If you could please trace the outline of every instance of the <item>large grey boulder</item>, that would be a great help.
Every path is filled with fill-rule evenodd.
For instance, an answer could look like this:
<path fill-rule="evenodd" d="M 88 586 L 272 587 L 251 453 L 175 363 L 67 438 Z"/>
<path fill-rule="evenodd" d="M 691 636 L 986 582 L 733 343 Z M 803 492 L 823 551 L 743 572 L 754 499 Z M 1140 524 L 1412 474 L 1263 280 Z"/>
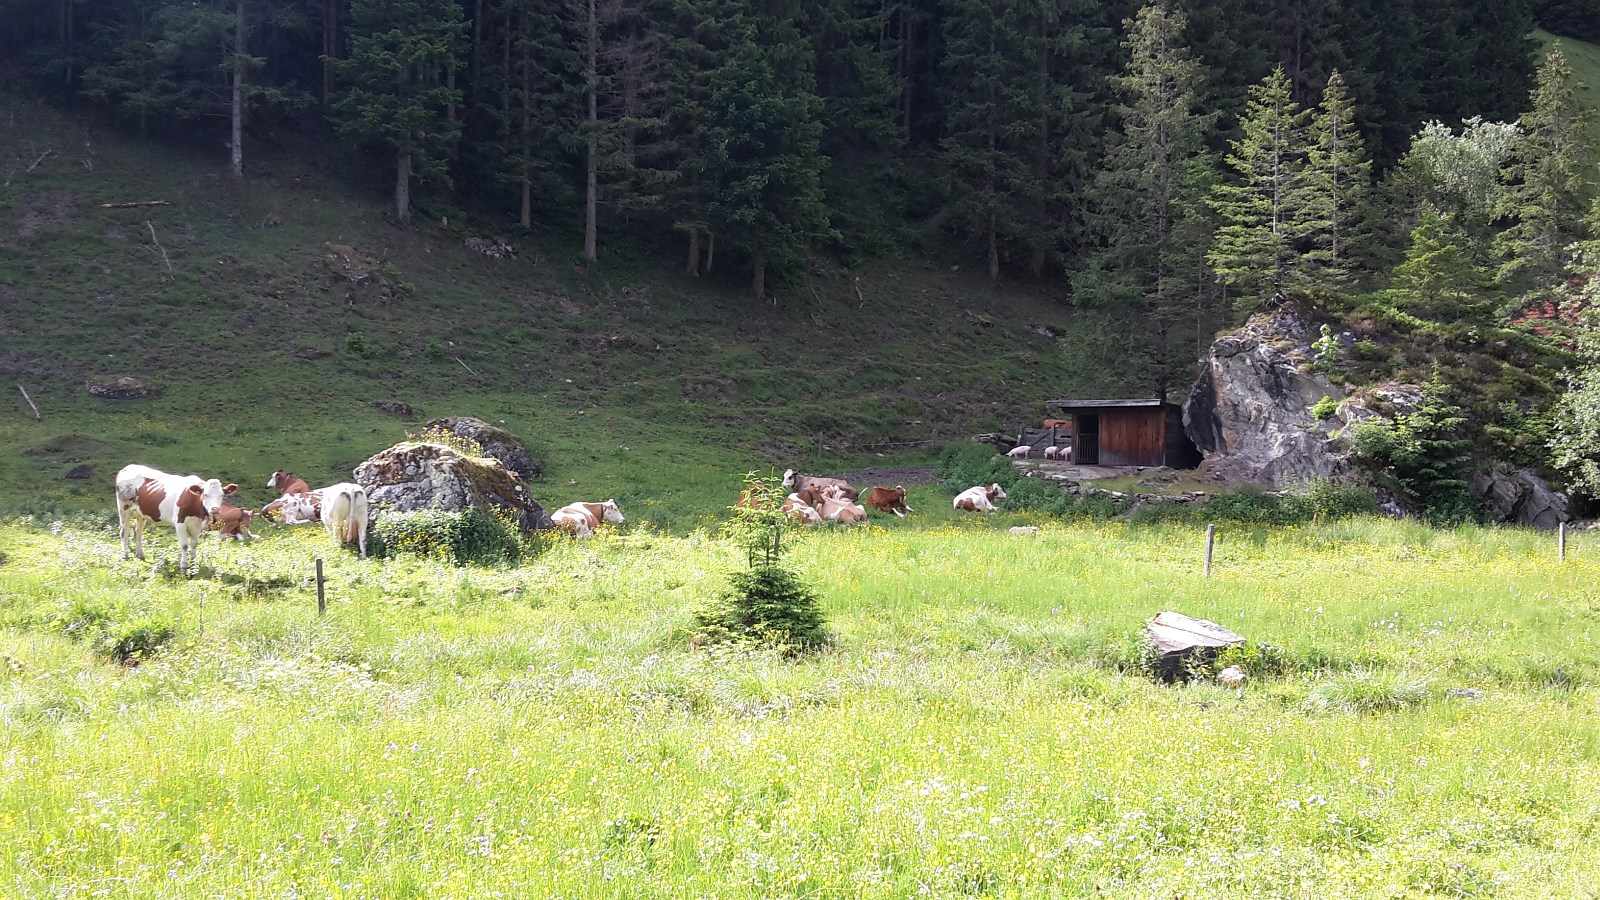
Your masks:
<path fill-rule="evenodd" d="M 354 480 L 365 488 L 377 519 L 388 511 L 404 512 L 420 509 L 459 511 L 471 508 L 486 508 L 509 514 L 523 531 L 553 527 L 550 519 L 539 503 L 530 496 L 520 477 L 495 458 L 467 456 L 445 445 L 423 441 L 399 443 L 369 458 L 353 471 Z"/>
<path fill-rule="evenodd" d="M 474 417 L 460 416 L 433 419 L 424 425 L 424 431 L 442 431 L 473 441 L 482 447 L 484 456 L 498 460 L 510 471 L 524 479 L 538 478 L 542 473 L 542 465 L 532 455 L 523 442 L 508 431 Z"/>
<path fill-rule="evenodd" d="M 1267 487 L 1283 486 L 1311 479 L 1339 479 L 1348 473 L 1347 455 L 1333 434 L 1344 422 L 1340 417 L 1318 422 L 1311 409 L 1326 396 L 1342 401 L 1344 393 L 1321 374 L 1309 370 L 1311 326 L 1291 307 L 1254 315 L 1239 330 L 1216 339 L 1205 359 L 1199 378 L 1184 405 L 1184 428 L 1205 457 L 1201 471 L 1227 483 L 1255 483 Z"/>
<path fill-rule="evenodd" d="M 1571 521 L 1571 503 L 1566 495 L 1552 489 L 1546 481 L 1527 468 L 1508 469 L 1496 468 L 1479 473 L 1471 480 L 1471 489 L 1491 514 L 1503 521 L 1540 529 L 1555 529 L 1560 523 Z"/>

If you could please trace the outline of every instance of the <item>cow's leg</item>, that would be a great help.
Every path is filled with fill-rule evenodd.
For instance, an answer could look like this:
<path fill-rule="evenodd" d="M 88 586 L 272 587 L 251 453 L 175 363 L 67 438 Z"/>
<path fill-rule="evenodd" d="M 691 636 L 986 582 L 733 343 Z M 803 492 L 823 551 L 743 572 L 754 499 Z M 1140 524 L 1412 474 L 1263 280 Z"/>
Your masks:
<path fill-rule="evenodd" d="M 904 514 L 898 509 L 892 509 L 891 512 L 893 512 L 897 517 L 904 518 Z"/>
<path fill-rule="evenodd" d="M 131 556 L 128 538 L 128 533 L 130 526 L 127 504 L 119 497 L 117 503 L 117 510 L 119 521 L 119 534 L 123 551 L 123 559 L 127 559 Z"/>
<path fill-rule="evenodd" d="M 131 517 L 134 535 L 134 551 L 136 556 L 139 560 L 144 561 L 145 557 L 142 546 L 142 542 L 147 521 L 142 514 L 135 511 Z"/>

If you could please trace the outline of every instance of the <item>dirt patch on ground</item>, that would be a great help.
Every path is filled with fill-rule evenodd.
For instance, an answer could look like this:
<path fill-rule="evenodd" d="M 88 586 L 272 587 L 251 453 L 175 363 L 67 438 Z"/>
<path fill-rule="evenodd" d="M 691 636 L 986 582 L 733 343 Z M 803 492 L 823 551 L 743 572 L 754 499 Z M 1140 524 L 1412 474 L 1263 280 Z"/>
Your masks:
<path fill-rule="evenodd" d="M 878 485 L 885 486 L 899 485 L 912 486 L 920 486 L 933 485 L 938 483 L 933 466 L 901 466 L 899 467 L 873 467 L 852 472 L 839 476 L 859 488 Z"/>
<path fill-rule="evenodd" d="M 25 201 L 20 218 L 16 235 L 17 240 L 26 239 L 42 231 L 69 220 L 72 216 L 76 198 L 70 191 L 42 191 L 32 195 Z"/>

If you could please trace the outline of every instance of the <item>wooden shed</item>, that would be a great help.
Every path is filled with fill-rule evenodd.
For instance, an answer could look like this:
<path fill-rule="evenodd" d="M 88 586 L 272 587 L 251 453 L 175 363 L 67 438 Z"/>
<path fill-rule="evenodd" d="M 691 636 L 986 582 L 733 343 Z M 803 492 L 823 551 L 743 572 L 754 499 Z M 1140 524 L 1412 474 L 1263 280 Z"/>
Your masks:
<path fill-rule="evenodd" d="M 1120 400 L 1055 400 L 1046 402 L 1047 409 L 1073 421 L 1071 462 L 1081 465 L 1124 466 L 1166 466 L 1174 468 L 1194 468 L 1203 458 L 1183 429 L 1181 406 L 1156 399 L 1125 399 Z"/>

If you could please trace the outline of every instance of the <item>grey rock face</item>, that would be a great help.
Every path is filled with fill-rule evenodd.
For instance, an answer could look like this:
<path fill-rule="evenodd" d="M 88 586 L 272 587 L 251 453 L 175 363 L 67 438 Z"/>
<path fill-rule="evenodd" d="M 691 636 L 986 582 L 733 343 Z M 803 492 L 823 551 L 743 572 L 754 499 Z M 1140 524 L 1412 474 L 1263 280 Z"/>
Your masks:
<path fill-rule="evenodd" d="M 487 457 L 468 457 L 440 444 L 407 442 L 388 448 L 357 466 L 352 477 L 365 489 L 374 509 L 374 518 L 381 518 L 385 511 L 403 512 L 420 509 L 463 510 L 470 508 L 489 508 L 511 515 L 523 531 L 549 528 L 553 525 L 540 504 L 531 497 L 519 476 L 508 470 L 499 460 Z"/>
<path fill-rule="evenodd" d="M 1528 468 L 1512 469 L 1491 469 L 1480 473 L 1473 478 L 1471 486 L 1473 492 L 1493 515 L 1504 521 L 1535 528 L 1554 529 L 1562 522 L 1571 521 L 1571 503 L 1566 495 L 1551 488 L 1548 483 Z"/>
<path fill-rule="evenodd" d="M 506 430 L 474 417 L 461 416 L 440 418 L 429 421 L 423 426 L 427 430 L 442 430 L 473 441 L 482 447 L 485 456 L 499 460 L 508 470 L 524 479 L 538 478 L 542 473 L 542 464 L 534 458 L 522 441 Z"/>

